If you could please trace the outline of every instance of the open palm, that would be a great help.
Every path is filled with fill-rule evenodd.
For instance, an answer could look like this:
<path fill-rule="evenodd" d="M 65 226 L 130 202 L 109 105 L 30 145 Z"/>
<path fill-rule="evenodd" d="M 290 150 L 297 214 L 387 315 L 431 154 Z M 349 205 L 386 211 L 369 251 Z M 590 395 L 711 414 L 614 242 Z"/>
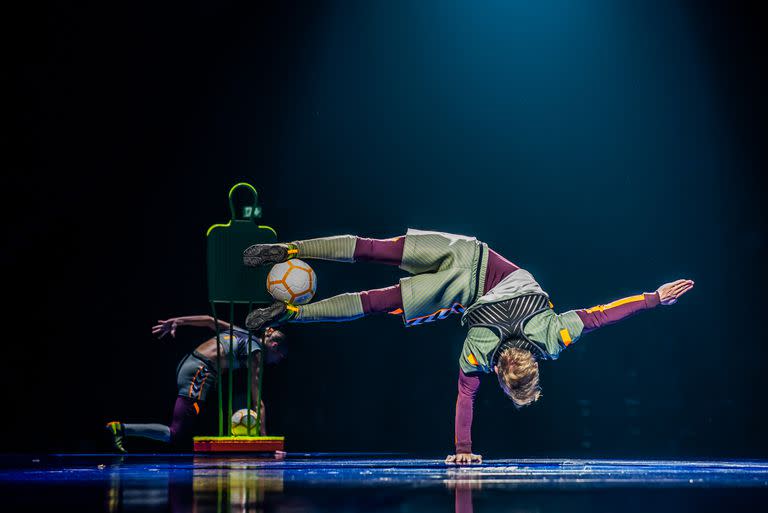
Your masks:
<path fill-rule="evenodd" d="M 665 284 L 658 288 L 657 293 L 659 294 L 660 300 L 662 305 L 671 305 L 677 302 L 678 299 L 684 294 L 693 288 L 694 284 L 694 280 L 680 279 L 675 281 Z"/>

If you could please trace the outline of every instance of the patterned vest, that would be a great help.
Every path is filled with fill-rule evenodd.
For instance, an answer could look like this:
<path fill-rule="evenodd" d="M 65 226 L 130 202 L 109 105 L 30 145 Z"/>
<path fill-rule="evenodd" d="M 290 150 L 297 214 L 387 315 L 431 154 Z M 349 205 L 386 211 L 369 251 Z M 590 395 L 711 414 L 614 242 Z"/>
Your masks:
<path fill-rule="evenodd" d="M 536 359 L 552 359 L 545 348 L 527 338 L 523 330 L 526 322 L 535 315 L 550 308 L 548 297 L 544 294 L 529 294 L 503 301 L 482 305 L 466 315 L 469 327 L 484 327 L 496 331 L 500 340 L 499 344 L 494 351 L 490 361 L 491 369 L 496 365 L 498 357 L 504 349 L 514 347 L 529 350 Z"/>

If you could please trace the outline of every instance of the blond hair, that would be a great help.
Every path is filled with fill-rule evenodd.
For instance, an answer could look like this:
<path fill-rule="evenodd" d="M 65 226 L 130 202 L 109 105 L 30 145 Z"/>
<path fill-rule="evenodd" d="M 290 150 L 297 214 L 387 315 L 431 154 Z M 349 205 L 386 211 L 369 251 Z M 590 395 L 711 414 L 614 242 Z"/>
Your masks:
<path fill-rule="evenodd" d="M 514 347 L 505 349 L 500 354 L 497 361 L 497 376 L 501 387 L 505 393 L 513 402 L 517 408 L 530 405 L 541 397 L 541 391 L 539 387 L 539 376 L 538 363 L 530 351 Z"/>

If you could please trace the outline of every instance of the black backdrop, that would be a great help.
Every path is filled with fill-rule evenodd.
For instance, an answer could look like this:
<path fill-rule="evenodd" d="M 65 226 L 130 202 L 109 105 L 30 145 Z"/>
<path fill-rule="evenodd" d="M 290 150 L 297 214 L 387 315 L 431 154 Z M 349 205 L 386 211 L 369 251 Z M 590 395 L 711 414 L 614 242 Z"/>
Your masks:
<path fill-rule="evenodd" d="M 132 4 L 56 3 L 7 16 L 12 72 L 11 138 L 3 177 L 5 329 L 2 446 L 5 450 L 102 450 L 97 433 L 106 420 L 169 421 L 176 361 L 206 335 L 188 330 L 170 345 L 152 340 L 148 329 L 156 318 L 206 312 L 204 233 L 209 224 L 227 220 L 226 190 L 237 181 L 251 181 L 261 192 L 265 220 L 286 240 L 340 233 L 390 237 L 410 226 L 475 235 L 535 275 L 562 311 L 608 301 L 681 277 L 696 279 L 696 289 L 673 308 L 654 311 L 587 337 L 542 371 L 544 399 L 534 407 L 516 413 L 490 378 L 479 394 L 474 433 L 476 450 L 489 456 L 766 457 L 764 302 L 766 246 L 763 197 L 765 86 L 760 13 L 732 2 L 718 4 L 655 2 L 554 2 L 534 7 L 525 2 L 269 2 L 246 8 L 230 2 Z M 287 435 L 290 450 L 388 450 L 440 454 L 452 450 L 456 363 L 464 332 L 454 320 L 406 331 L 394 318 L 371 318 L 344 325 L 290 326 L 291 355 L 281 366 L 267 369 L 266 394 L 271 431 Z M 399 275 L 395 269 L 318 262 L 319 296 L 392 284 Z"/>

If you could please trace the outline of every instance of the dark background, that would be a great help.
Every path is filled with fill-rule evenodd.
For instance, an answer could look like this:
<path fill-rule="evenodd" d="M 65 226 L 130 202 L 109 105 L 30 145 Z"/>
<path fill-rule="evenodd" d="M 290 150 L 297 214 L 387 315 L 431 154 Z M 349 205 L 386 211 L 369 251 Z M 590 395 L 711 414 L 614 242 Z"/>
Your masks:
<path fill-rule="evenodd" d="M 269 2 L 246 6 L 220 1 L 134 3 L 72 2 L 32 6 L 4 18 L 10 58 L 10 136 L 3 175 L 5 329 L 1 440 L 3 450 L 107 450 L 97 434 L 107 420 L 168 422 L 175 393 L 174 369 L 178 360 L 207 334 L 189 329 L 170 345 L 151 339 L 150 327 L 157 318 L 208 312 L 205 278 L 205 229 L 228 218 L 226 192 L 238 180 L 253 183 L 261 194 L 265 223 L 274 226 L 283 240 L 346 233 L 390 238 L 412 227 L 475 235 L 536 276 L 559 310 L 593 306 L 683 277 L 696 280 L 696 288 L 680 302 L 588 336 L 554 362 L 542 364 L 543 401 L 517 413 L 490 377 L 480 393 L 474 430 L 475 450 L 489 456 L 692 457 L 768 457 L 764 307 L 766 244 L 764 213 L 765 125 L 764 16 L 741 3 L 570 1 L 565 2 L 435 1 Z M 457 356 L 465 333 L 455 319 L 409 330 L 387 316 L 338 325 L 289 326 L 291 354 L 282 365 L 267 370 L 265 390 L 271 432 L 286 435 L 289 450 L 405 451 L 438 455 L 452 451 Z M 400 275 L 396 269 L 317 262 L 319 296 L 390 285 Z"/>

